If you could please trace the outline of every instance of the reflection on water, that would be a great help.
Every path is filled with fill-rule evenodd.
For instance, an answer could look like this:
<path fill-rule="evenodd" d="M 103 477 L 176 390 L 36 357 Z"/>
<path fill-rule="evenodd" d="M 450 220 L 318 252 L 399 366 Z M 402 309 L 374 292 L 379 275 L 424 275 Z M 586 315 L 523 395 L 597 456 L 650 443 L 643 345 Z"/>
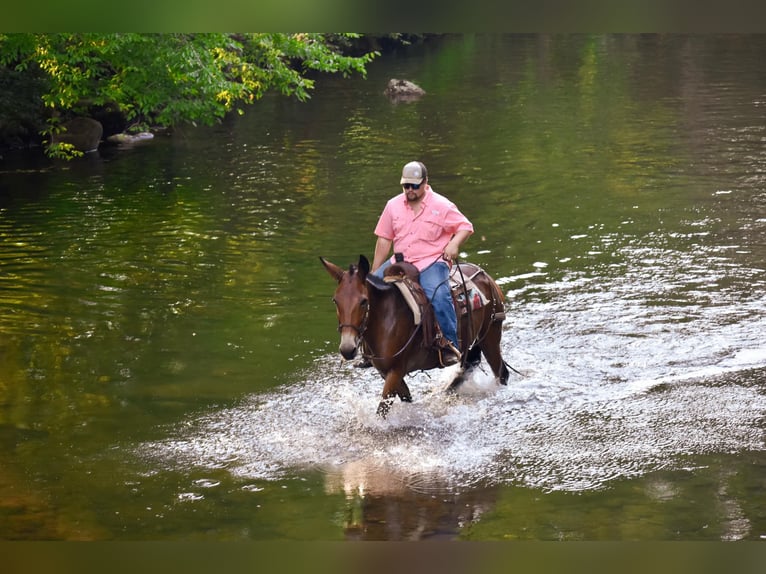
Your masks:
<path fill-rule="evenodd" d="M 462 529 L 478 521 L 484 513 L 493 507 L 494 489 L 488 488 L 480 490 L 470 489 L 451 490 L 445 489 L 440 478 L 433 479 L 422 475 L 404 477 L 397 475 L 396 471 L 376 463 L 369 464 L 364 461 L 347 463 L 342 468 L 329 471 L 326 478 L 326 488 L 329 493 L 342 492 L 346 501 L 343 527 L 347 538 L 369 540 L 430 540 L 442 538 L 455 538 Z"/>
<path fill-rule="evenodd" d="M 763 450 L 762 422 L 766 404 L 762 390 L 766 352 L 759 335 L 766 327 L 762 288 L 743 293 L 736 285 L 762 285 L 763 271 L 730 262 L 731 248 L 692 244 L 683 250 L 652 247 L 653 237 L 621 238 L 622 247 L 610 236 L 591 234 L 592 241 L 612 244 L 612 258 L 620 260 L 597 276 L 579 274 L 545 282 L 547 271 L 498 279 L 508 292 L 512 312 L 504 336 L 504 357 L 523 374 L 513 376 L 507 388 L 496 386 L 490 372 L 476 371 L 456 397 L 442 393 L 450 379 L 449 369 L 412 375 L 413 404 L 396 404 L 385 421 L 374 415 L 382 381 L 376 373 L 338 364 L 336 357 L 323 357 L 296 381 L 238 408 L 206 415 L 178 438 L 148 445 L 145 452 L 194 467 L 224 467 L 240 478 L 275 480 L 314 466 L 324 469 L 327 492 L 342 492 L 357 513 L 349 526 L 351 533 L 360 528 L 358 513 L 367 508 L 366 536 L 400 539 L 420 531 L 447 532 L 425 502 L 413 505 L 421 511 L 414 523 L 402 513 L 412 500 L 459 499 L 461 512 L 451 524 L 471 524 L 466 515 L 487 513 L 497 486 L 525 487 L 550 493 L 599 491 L 621 481 L 688 468 L 690 457 Z M 721 512 L 728 516 L 722 538 L 744 538 L 758 534 L 723 485 Z M 381 532 L 381 514 L 394 513 L 407 532 Z M 675 498 L 674 492 L 649 483 L 657 498 Z M 699 241 L 695 234 L 682 234 L 685 241 Z M 468 503 L 466 495 L 484 493 Z"/>
<path fill-rule="evenodd" d="M 198 428 L 190 437 L 186 426 L 180 439 L 153 445 L 147 450 L 192 464 L 218 466 L 224 460 L 232 473 L 251 478 L 275 478 L 305 466 L 329 467 L 328 482 L 344 492 L 386 494 L 397 491 L 457 492 L 475 485 L 517 484 L 549 491 L 578 491 L 604 488 L 612 481 L 640 476 L 658 469 L 676 467 L 686 456 L 762 449 L 763 441 L 762 417 L 766 404 L 761 387 L 766 351 L 759 338 L 766 328 L 763 270 L 733 263 L 735 247 L 700 244 L 699 233 L 672 233 L 667 242 L 690 241 L 683 250 L 663 244 L 663 237 L 619 237 L 589 233 L 591 244 L 610 244 L 612 262 L 598 275 L 578 274 L 546 281 L 547 271 L 497 279 L 507 290 L 511 311 L 504 335 L 504 355 L 524 376 L 514 375 L 507 388 L 496 387 L 490 373 L 479 369 L 455 398 L 441 392 L 450 380 L 450 369 L 412 375 L 413 404 L 396 404 L 386 421 L 373 415 L 382 384 L 378 374 L 339 364 L 334 356 L 323 357 L 297 381 L 231 411 L 210 414 L 195 423 Z"/>
<path fill-rule="evenodd" d="M 586 331 L 563 357 L 545 356 L 542 346 L 526 346 L 515 358 L 536 365 L 507 388 L 495 388 L 490 374 L 478 372 L 456 398 L 441 393 L 446 384 L 421 374 L 412 378 L 414 404 L 395 404 L 390 417 L 383 422 L 374 415 L 380 384 L 376 375 L 361 379 L 358 371 L 324 362 L 319 368 L 329 373 L 289 385 L 277 394 L 194 421 L 193 430 L 184 424 L 181 437 L 149 445 L 144 452 L 193 466 L 216 468 L 224 466 L 234 475 L 247 478 L 274 479 L 290 475 L 296 468 L 318 466 L 327 469 L 329 488 L 349 493 L 385 494 L 395 492 L 454 493 L 476 485 L 517 484 L 548 490 L 584 490 L 605 488 L 610 481 L 639 476 L 660 468 L 671 468 L 688 455 L 761 449 L 764 435 L 758 425 L 766 404 L 758 386 L 761 371 L 751 369 L 766 363 L 766 348 L 755 348 L 729 356 L 710 355 L 706 369 L 697 367 L 702 358 L 686 349 L 684 358 L 668 347 L 677 375 L 664 375 L 667 363 L 634 353 L 637 363 L 629 367 L 608 354 L 612 346 L 622 342 L 619 332 L 609 344 L 589 344 L 593 334 Z M 536 334 L 516 332 L 515 341 L 542 336 L 535 326 Z M 664 343 L 657 339 L 654 356 L 662 352 Z M 625 379 L 625 369 L 633 370 L 638 377 Z"/>
<path fill-rule="evenodd" d="M 246 114 L 209 129 L 184 128 L 132 149 L 106 148 L 73 165 L 5 158 L 0 172 L 0 495 L 0 538 L 283 539 L 464 537 L 478 539 L 759 539 L 766 533 L 763 500 L 766 243 L 763 36 L 588 35 L 454 36 L 379 59 L 365 79 L 321 78 L 315 96 L 305 105 L 268 96 Z M 414 404 L 396 404 L 385 422 L 374 415 L 382 385 L 379 375 L 339 363 L 330 283 L 316 256 L 350 262 L 373 249 L 372 229 L 385 200 L 397 191 L 399 166 L 413 157 L 426 161 L 435 188 L 460 204 L 478 230 L 465 246 L 467 259 L 489 270 L 509 296 L 503 354 L 520 373 L 499 389 L 488 372 L 477 370 L 457 396 L 442 394 L 449 373 L 436 371 L 411 376 Z M 394 106 L 381 94 L 389 77 L 410 78 L 429 92 L 418 102 Z"/>

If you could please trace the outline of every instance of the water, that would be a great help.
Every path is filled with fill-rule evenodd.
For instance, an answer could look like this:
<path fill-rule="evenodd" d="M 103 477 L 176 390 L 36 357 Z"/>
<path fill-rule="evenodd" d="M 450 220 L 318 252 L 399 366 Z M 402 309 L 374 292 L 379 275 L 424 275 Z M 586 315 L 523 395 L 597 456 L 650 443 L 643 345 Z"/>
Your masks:
<path fill-rule="evenodd" d="M 8 539 L 210 539 L 214 540 L 409 539 L 759 540 L 766 536 L 764 434 L 766 195 L 764 188 L 764 37 L 751 36 L 459 36 L 385 56 L 370 68 L 368 79 L 321 79 L 315 97 L 305 105 L 273 98 L 213 129 L 182 129 L 135 148 L 106 148 L 79 163 L 59 164 L 23 156 L 4 160 L 0 203 L 0 492 L 0 537 Z M 508 296 L 503 356 L 516 370 L 506 387 L 497 387 L 486 367 L 474 372 L 457 396 L 444 395 L 451 370 L 412 374 L 413 404 L 395 404 L 386 421 L 374 415 L 382 385 L 379 375 L 339 361 L 331 282 L 316 258 L 320 254 L 343 266 L 372 251 L 374 224 L 404 162 L 416 157 L 428 164 L 433 186 L 459 203 L 478 229 L 462 256 L 488 269 Z M 410 77 L 429 92 L 420 102 L 393 106 L 381 94 L 389 77 Z"/>

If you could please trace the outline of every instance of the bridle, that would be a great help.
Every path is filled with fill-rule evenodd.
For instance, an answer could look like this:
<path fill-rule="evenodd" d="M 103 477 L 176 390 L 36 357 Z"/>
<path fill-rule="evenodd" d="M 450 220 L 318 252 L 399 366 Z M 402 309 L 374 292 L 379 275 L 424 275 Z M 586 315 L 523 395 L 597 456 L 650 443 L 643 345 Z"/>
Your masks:
<path fill-rule="evenodd" d="M 368 305 L 363 316 L 362 321 L 358 326 L 351 323 L 339 323 L 337 329 L 340 334 L 346 328 L 352 329 L 357 332 L 356 339 L 356 349 L 358 350 L 363 340 L 371 354 L 365 356 L 369 359 L 373 359 L 388 360 L 396 358 L 405 351 L 407 347 L 411 344 L 421 327 L 421 323 L 416 325 L 408 339 L 398 351 L 389 357 L 378 356 L 372 348 L 369 342 L 363 339 L 367 329 L 370 310 L 370 306 Z"/>
<path fill-rule="evenodd" d="M 369 317 L 369 304 L 365 310 L 364 315 L 360 324 L 356 325 L 352 323 L 338 323 L 337 331 L 340 333 L 347 328 L 352 329 L 356 332 L 355 343 L 355 350 L 358 350 L 361 343 L 363 341 L 364 335 L 367 329 L 367 325 Z"/>
<path fill-rule="evenodd" d="M 349 323 L 339 323 L 337 329 L 339 333 L 345 328 L 349 328 L 355 330 L 357 334 L 357 339 L 361 340 L 367 328 L 367 324 L 369 316 L 369 306 L 368 306 L 363 317 L 362 321 L 359 326 Z"/>

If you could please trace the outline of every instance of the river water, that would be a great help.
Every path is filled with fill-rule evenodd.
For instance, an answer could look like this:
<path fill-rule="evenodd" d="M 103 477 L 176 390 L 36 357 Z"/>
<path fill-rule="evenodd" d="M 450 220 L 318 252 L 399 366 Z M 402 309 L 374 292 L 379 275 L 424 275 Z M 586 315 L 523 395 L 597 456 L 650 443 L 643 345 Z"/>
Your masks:
<path fill-rule="evenodd" d="M 766 333 L 766 36 L 647 35 L 453 35 L 382 56 L 369 67 L 368 78 L 319 78 L 313 99 L 303 104 L 271 96 L 218 126 L 178 129 L 133 147 L 108 147 L 72 163 L 50 162 L 33 153 L 7 154 L 0 164 L 0 538 L 18 540 L 398 540 L 422 539 L 519 540 L 761 540 L 766 538 L 766 455 L 764 451 Z M 412 404 L 396 404 L 385 421 L 374 415 L 383 382 L 377 374 L 340 361 L 330 278 L 318 262 L 319 254 L 343 266 L 373 252 L 372 230 L 386 200 L 398 192 L 400 166 L 414 158 L 427 163 L 433 187 L 458 203 L 477 228 L 461 256 L 492 273 L 508 297 L 503 353 L 514 370 L 507 387 L 497 387 L 486 367 L 476 370 L 455 397 L 446 393 L 450 370 L 411 374 Z M 414 80 L 428 92 L 418 102 L 392 103 L 381 93 L 391 77 Z"/>

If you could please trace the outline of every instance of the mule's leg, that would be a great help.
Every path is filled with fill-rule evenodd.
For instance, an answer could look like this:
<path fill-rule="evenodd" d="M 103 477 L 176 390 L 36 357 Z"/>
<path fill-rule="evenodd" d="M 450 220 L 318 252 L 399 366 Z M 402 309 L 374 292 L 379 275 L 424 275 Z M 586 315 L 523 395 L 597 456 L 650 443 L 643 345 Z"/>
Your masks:
<path fill-rule="evenodd" d="M 495 322 L 490 326 L 487 334 L 481 342 L 481 349 L 496 378 L 500 384 L 506 385 L 510 374 L 507 365 L 502 357 L 500 344 L 502 332 L 502 322 Z"/>
<path fill-rule="evenodd" d="M 480 363 L 481 359 L 482 350 L 477 344 L 468 350 L 464 355 L 464 368 L 471 368 L 476 366 Z"/>
<path fill-rule="evenodd" d="M 386 374 L 384 386 L 382 394 L 384 399 L 398 396 L 403 401 L 408 402 L 412 402 L 410 391 L 404 380 L 404 375 L 396 370 L 391 370 Z"/>
<path fill-rule="evenodd" d="M 395 370 L 391 370 L 386 374 L 384 386 L 382 394 L 382 401 L 378 404 L 377 414 L 385 417 L 390 409 L 390 402 L 387 400 L 397 396 L 404 402 L 412 402 L 411 394 L 402 374 Z"/>
<path fill-rule="evenodd" d="M 461 384 L 465 382 L 465 378 L 466 370 L 461 366 L 455 376 L 451 382 L 445 390 L 445 392 L 450 393 L 455 392 Z"/>
<path fill-rule="evenodd" d="M 481 361 L 482 350 L 479 345 L 475 345 L 466 350 L 461 349 L 462 351 L 462 359 L 460 368 L 453 379 L 445 390 L 448 394 L 454 392 L 466 381 L 465 376 L 467 371 L 477 366 Z M 464 331 L 463 335 L 464 339 L 469 337 L 468 331 Z"/>

